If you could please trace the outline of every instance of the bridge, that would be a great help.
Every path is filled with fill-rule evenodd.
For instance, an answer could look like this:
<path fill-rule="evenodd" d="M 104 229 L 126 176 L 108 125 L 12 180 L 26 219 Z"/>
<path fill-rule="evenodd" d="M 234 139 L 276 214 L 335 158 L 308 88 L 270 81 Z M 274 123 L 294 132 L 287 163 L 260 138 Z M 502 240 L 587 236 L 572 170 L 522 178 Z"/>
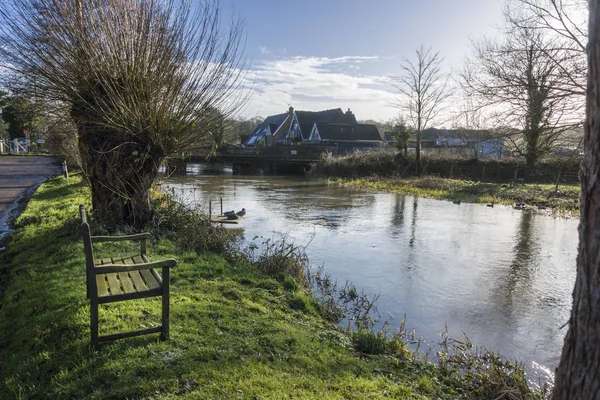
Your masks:
<path fill-rule="evenodd" d="M 203 163 L 207 162 L 232 164 L 235 172 L 235 170 L 261 170 L 266 173 L 302 172 L 308 169 L 311 164 L 321 160 L 328 154 L 336 154 L 337 150 L 336 146 L 326 145 L 318 143 L 314 143 L 299 142 L 292 144 L 285 144 L 269 147 L 249 148 L 231 147 L 223 151 L 209 157 L 207 152 L 202 153 L 198 151 L 192 152 L 183 160 L 192 163 Z"/>

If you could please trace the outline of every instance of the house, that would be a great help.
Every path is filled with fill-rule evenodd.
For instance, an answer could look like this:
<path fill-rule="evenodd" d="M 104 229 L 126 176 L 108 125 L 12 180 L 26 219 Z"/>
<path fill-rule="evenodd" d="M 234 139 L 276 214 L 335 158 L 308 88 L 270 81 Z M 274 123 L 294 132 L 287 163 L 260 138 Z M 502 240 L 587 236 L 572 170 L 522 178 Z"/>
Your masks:
<path fill-rule="evenodd" d="M 485 158 L 502 158 L 504 151 L 504 140 L 495 136 L 488 130 L 456 129 L 444 129 L 428 128 L 421 133 L 421 146 L 424 152 L 432 152 L 436 150 L 451 153 L 459 154 L 467 156 L 475 156 Z"/>
<path fill-rule="evenodd" d="M 311 142 L 328 143 L 336 145 L 338 154 L 346 154 L 353 151 L 369 149 L 379 147 L 383 144 L 380 134 L 376 126 L 371 124 L 347 124 L 321 123 L 315 122 L 308 140 Z"/>
<path fill-rule="evenodd" d="M 276 146 L 284 144 L 301 144 L 305 145 L 322 144 L 329 144 L 336 146 L 338 153 L 345 153 L 357 150 L 381 146 L 383 142 L 375 125 L 363 124 L 358 124 L 355 115 L 349 110 L 345 112 L 340 108 L 314 112 L 310 111 L 295 111 L 293 107 L 289 107 L 288 112 L 267 117 L 247 138 L 242 145 L 246 147 L 267 146 Z"/>

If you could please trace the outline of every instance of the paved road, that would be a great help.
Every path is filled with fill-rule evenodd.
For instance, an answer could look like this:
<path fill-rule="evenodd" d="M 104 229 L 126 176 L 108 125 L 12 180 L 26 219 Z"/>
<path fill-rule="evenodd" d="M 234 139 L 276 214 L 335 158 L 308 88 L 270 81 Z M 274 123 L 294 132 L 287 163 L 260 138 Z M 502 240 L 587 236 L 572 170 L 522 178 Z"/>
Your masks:
<path fill-rule="evenodd" d="M 48 178 L 57 174 L 61 173 L 62 169 L 57 159 L 52 157 L 32 156 L 0 156 L 0 240 L 4 233 L 8 231 L 7 221 L 11 213 L 18 208 L 18 200 L 29 191 L 33 190 L 42 182 Z"/>

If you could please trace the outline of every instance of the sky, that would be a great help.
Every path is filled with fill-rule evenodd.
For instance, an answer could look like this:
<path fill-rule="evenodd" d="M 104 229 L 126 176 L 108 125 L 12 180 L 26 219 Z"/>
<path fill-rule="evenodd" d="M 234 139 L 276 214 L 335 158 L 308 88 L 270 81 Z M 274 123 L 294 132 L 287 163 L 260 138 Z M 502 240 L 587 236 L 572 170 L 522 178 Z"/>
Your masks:
<path fill-rule="evenodd" d="M 448 72 L 460 70 L 472 40 L 493 36 L 502 22 L 503 0 L 222 0 L 223 16 L 234 16 L 243 20 L 245 35 L 245 53 L 251 63 L 248 79 L 252 87 L 252 97 L 241 114 L 245 118 L 285 113 L 290 105 L 299 110 L 315 111 L 333 108 L 351 109 L 359 120 L 373 119 L 385 121 L 398 115 L 398 109 L 392 106 L 399 100 L 389 85 L 389 77 L 400 74 L 400 66 L 405 58 L 414 61 L 416 49 L 422 46 L 439 52 L 444 59 L 443 66 Z"/>

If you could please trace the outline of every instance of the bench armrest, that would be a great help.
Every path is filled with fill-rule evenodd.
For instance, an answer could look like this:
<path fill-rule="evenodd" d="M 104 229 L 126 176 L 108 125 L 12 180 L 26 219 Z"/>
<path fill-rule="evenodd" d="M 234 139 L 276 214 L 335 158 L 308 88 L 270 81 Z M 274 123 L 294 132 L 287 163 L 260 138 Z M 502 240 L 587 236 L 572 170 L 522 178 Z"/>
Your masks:
<path fill-rule="evenodd" d="M 129 241 L 133 241 L 148 240 L 152 238 L 152 234 L 145 232 L 147 233 L 142 233 L 138 234 L 122 236 L 91 236 L 92 243 L 107 242 Z"/>
<path fill-rule="evenodd" d="M 145 263 L 135 264 L 118 264 L 110 265 L 95 266 L 94 271 L 95 274 L 100 274 L 121 272 L 125 272 L 158 268 L 169 268 L 174 267 L 177 263 L 175 259 L 167 259 L 163 260 Z"/>

